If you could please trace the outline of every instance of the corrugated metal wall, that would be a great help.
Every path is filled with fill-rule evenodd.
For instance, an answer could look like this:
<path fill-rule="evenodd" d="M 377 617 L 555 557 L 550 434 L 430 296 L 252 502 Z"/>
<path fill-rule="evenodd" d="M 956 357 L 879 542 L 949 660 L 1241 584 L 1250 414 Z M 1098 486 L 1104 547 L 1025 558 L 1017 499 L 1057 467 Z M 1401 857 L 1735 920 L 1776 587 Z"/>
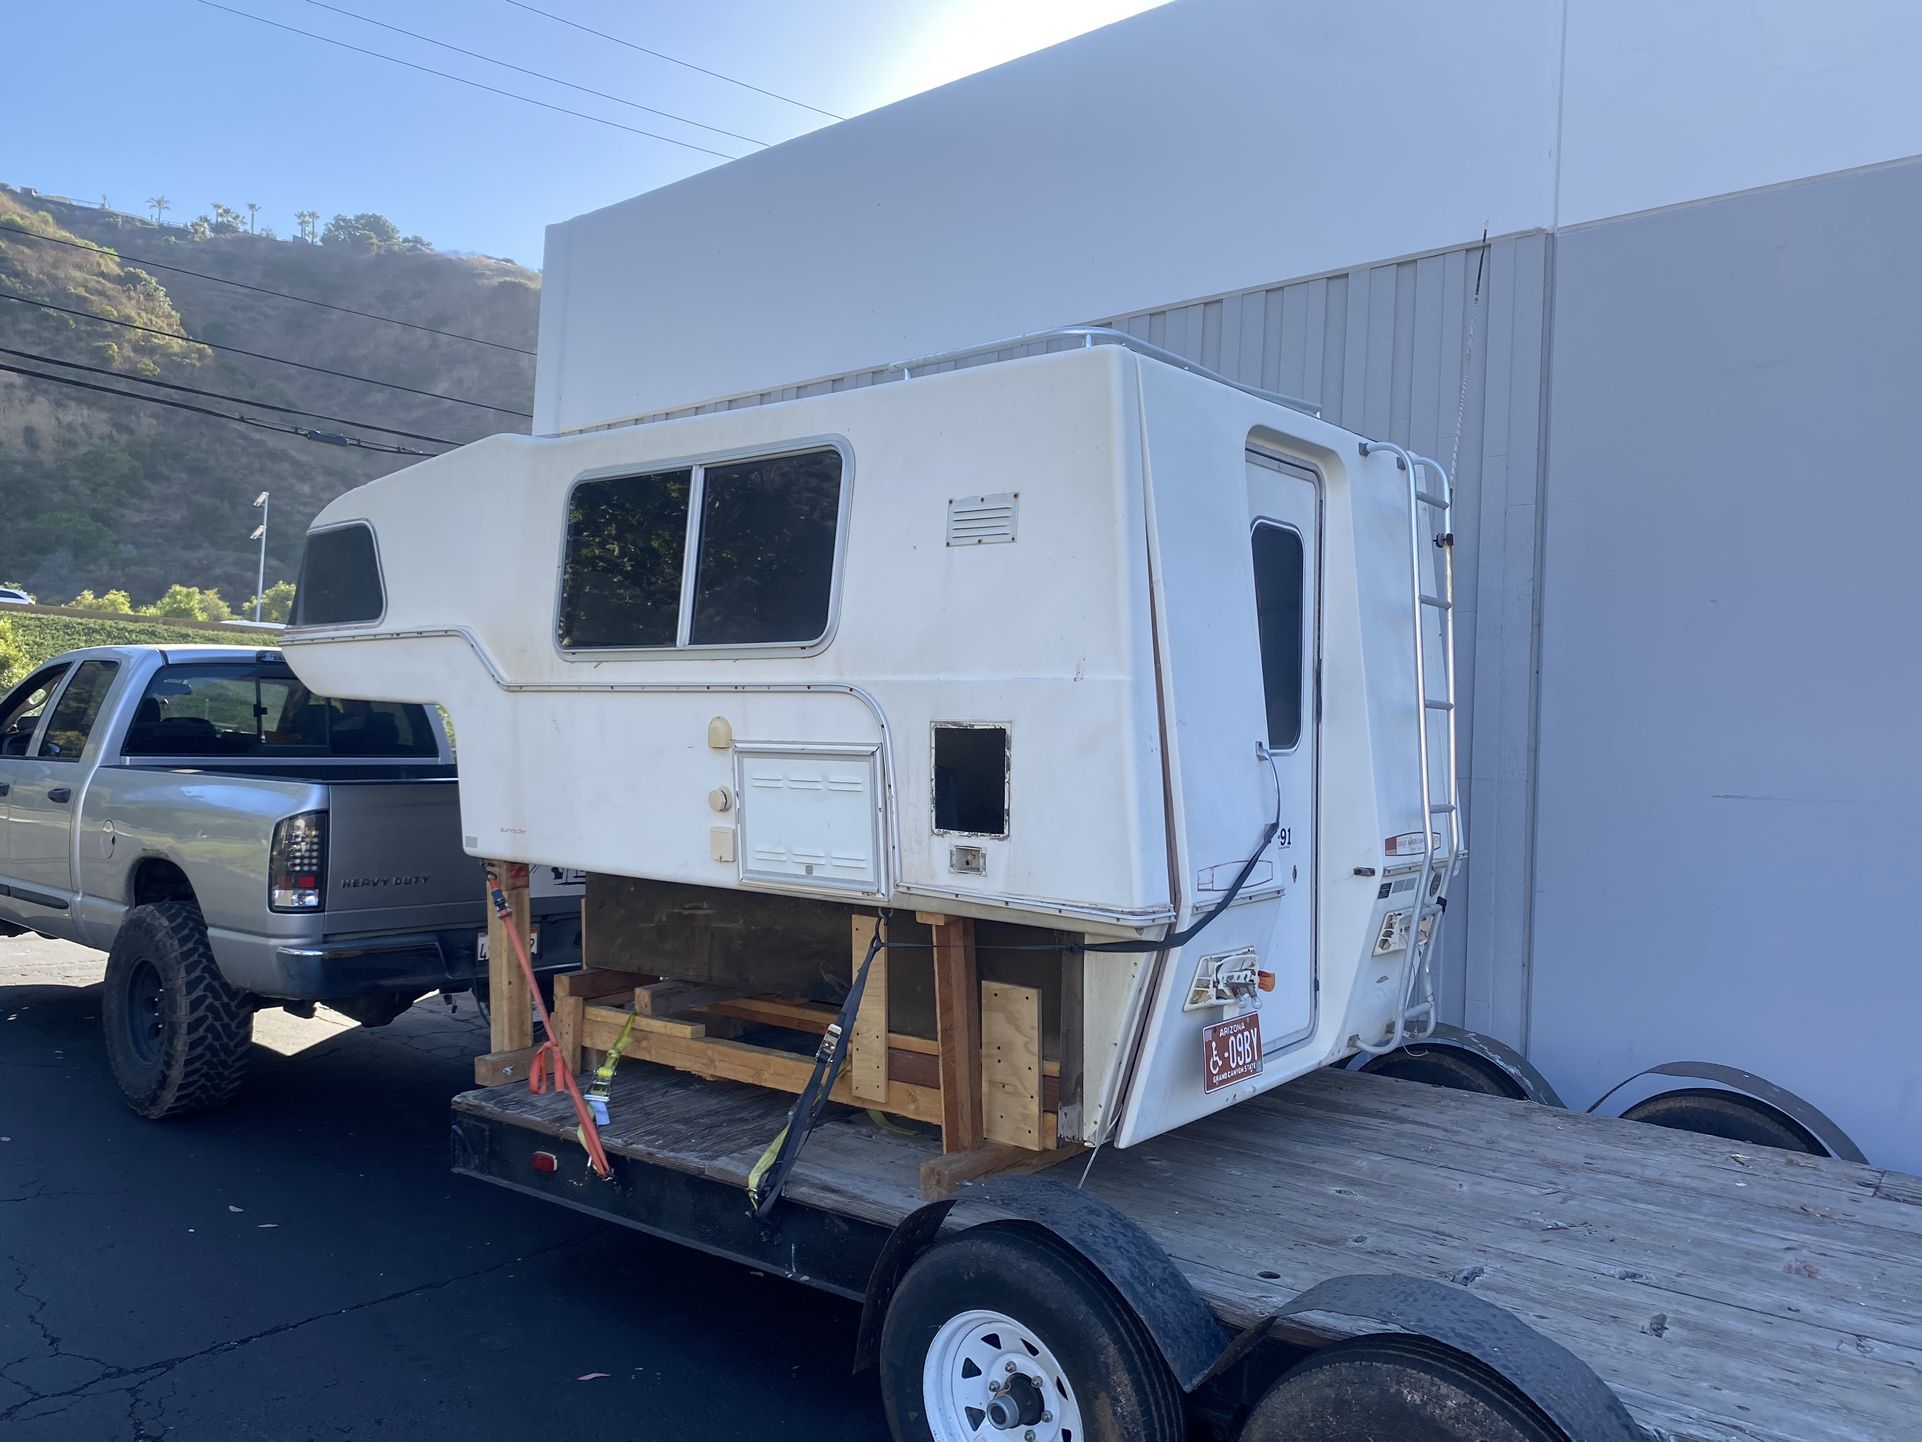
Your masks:
<path fill-rule="evenodd" d="M 1452 462 L 1457 486 L 1456 536 L 1461 763 L 1471 858 L 1450 923 L 1440 979 L 1445 1017 L 1518 1044 L 1525 1043 L 1536 616 L 1537 508 L 1543 459 L 1546 300 L 1552 240 L 1543 232 L 1531 232 L 1237 294 L 1091 322 L 1111 325 L 1235 379 L 1316 403 L 1325 417 L 1346 428 Z M 752 394 L 641 418 L 648 421 L 754 405 L 886 382 L 899 372 L 879 367 L 828 381 Z M 1043 343 L 971 358 L 975 365 L 1060 347 Z"/>

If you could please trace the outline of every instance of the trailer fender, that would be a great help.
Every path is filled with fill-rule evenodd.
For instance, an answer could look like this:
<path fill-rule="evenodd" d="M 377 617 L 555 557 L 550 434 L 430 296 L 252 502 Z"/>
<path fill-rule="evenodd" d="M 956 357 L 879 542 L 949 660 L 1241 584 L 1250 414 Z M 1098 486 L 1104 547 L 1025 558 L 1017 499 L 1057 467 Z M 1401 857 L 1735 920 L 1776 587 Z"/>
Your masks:
<path fill-rule="evenodd" d="M 961 1195 L 923 1206 L 903 1220 L 886 1241 L 871 1273 L 856 1343 L 855 1371 L 865 1370 L 877 1363 L 883 1319 L 901 1279 L 958 1208 L 963 1228 L 997 1220 L 1016 1220 L 1039 1227 L 1072 1249 L 1105 1278 L 1144 1325 L 1178 1383 L 1188 1392 L 1210 1375 L 1229 1337 L 1172 1259 L 1137 1223 L 1106 1203 L 1061 1181 L 1018 1175 L 965 1185 Z"/>
<path fill-rule="evenodd" d="M 1675 1061 L 1652 1067 L 1621 1082 L 1588 1108 L 1590 1114 L 1617 1117 L 1643 1103 L 1670 1092 L 1708 1090 L 1732 1093 L 1771 1111 L 1800 1131 L 1829 1157 L 1861 1163 L 1867 1160 L 1850 1136 L 1822 1110 L 1794 1093 L 1755 1074 L 1722 1064 L 1700 1061 Z"/>
<path fill-rule="evenodd" d="M 1240 1334 L 1200 1381 L 1209 1381 L 1235 1365 L 1288 1318 L 1309 1313 L 1329 1313 L 1366 1320 L 1432 1340 L 1465 1355 L 1520 1391 L 1572 1442 L 1648 1442 L 1612 1389 L 1581 1359 L 1501 1307 L 1457 1285 L 1393 1274 L 1352 1274 L 1327 1279 L 1308 1288 L 1287 1305 Z"/>
<path fill-rule="evenodd" d="M 1558 1108 L 1566 1105 L 1548 1079 L 1519 1051 L 1494 1037 L 1446 1024 L 1438 1024 L 1431 1036 L 1378 1056 L 1358 1052 L 1343 1065 L 1347 1070 L 1375 1072 L 1389 1069 L 1396 1058 L 1428 1051 L 1462 1053 L 1493 1073 L 1512 1097 Z"/>

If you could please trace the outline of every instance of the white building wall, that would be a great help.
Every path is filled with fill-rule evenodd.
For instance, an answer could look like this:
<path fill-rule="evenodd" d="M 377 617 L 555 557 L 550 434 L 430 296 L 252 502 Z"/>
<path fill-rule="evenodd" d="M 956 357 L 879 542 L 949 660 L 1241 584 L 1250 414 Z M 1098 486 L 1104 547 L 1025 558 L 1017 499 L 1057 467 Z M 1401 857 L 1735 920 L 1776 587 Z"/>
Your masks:
<path fill-rule="evenodd" d="M 549 229 L 534 430 L 544 432 L 852 371 L 970 343 L 1304 276 L 1548 223 L 1551 207 L 1557 10 L 1536 0 L 1477 0 L 1467 7 L 1398 0 L 1332 6 L 1307 0 L 1186 0 Z M 1482 156 L 1486 180 L 1459 184 L 1462 154 Z"/>

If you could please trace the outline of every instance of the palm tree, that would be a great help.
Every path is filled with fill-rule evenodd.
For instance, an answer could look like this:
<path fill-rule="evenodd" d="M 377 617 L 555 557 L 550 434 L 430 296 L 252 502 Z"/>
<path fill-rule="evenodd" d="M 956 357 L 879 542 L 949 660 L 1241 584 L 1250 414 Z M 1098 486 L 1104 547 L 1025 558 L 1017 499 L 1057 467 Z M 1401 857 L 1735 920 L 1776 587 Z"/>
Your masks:
<path fill-rule="evenodd" d="M 311 243 L 316 239 L 319 214 L 317 210 L 303 210 L 296 213 L 297 224 L 302 238 Z"/>
<path fill-rule="evenodd" d="M 255 233 L 255 219 L 260 205 L 256 202 L 245 202 L 245 208 L 248 212 L 249 222 L 249 233 Z"/>
<path fill-rule="evenodd" d="M 153 211 L 156 223 L 160 223 L 163 215 L 170 207 L 170 200 L 162 194 L 149 198 L 147 202 Z"/>

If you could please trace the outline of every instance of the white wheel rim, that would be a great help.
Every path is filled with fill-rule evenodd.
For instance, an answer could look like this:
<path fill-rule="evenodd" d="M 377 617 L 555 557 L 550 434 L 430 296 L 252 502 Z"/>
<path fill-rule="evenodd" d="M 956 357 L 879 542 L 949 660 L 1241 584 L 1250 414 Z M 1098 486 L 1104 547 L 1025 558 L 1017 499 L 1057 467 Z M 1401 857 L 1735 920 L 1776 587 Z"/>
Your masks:
<path fill-rule="evenodd" d="M 924 1362 L 923 1383 L 925 1412 L 934 1442 L 992 1442 L 1002 1438 L 1031 1442 L 1082 1442 L 1084 1431 L 1072 1383 L 1049 1347 L 1035 1331 L 1003 1313 L 978 1308 L 953 1316 L 937 1330 Z"/>

